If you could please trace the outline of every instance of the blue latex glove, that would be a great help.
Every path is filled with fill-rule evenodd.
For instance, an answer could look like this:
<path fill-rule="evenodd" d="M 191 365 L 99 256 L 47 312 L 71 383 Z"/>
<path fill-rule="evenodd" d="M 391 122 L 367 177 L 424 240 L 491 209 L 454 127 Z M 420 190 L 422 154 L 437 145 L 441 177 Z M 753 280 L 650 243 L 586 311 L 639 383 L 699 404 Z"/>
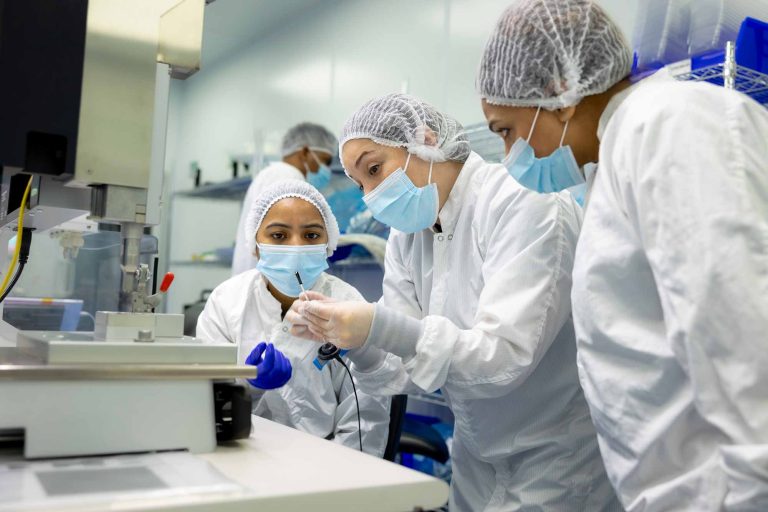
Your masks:
<path fill-rule="evenodd" d="M 248 382 L 255 387 L 266 390 L 279 388 L 286 384 L 290 379 L 292 375 L 292 367 L 290 362 L 272 343 L 260 342 L 253 350 L 246 359 L 245 364 L 258 367 L 257 379 L 248 379 Z"/>

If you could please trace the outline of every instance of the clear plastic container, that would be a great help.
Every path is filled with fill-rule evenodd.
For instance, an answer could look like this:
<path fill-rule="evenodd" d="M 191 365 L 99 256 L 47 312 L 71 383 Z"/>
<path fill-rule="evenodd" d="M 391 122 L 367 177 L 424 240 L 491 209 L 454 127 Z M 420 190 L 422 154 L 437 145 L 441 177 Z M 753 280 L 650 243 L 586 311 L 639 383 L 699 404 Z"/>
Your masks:
<path fill-rule="evenodd" d="M 689 33 L 689 55 L 694 56 L 713 50 L 723 50 L 727 41 L 736 41 L 740 26 L 746 17 L 756 18 L 768 22 L 768 2 L 764 0 L 697 0 L 691 4 L 691 25 Z"/>
<path fill-rule="evenodd" d="M 647 0 L 640 4 L 634 33 L 633 42 L 636 58 L 635 71 L 641 72 L 707 53 L 716 50 L 724 50 L 727 41 L 736 41 L 740 26 L 747 16 L 768 22 L 768 0 Z"/>
<path fill-rule="evenodd" d="M 648 0 L 641 3 L 639 7 L 634 33 L 633 42 L 636 58 L 636 68 L 640 70 L 658 68 L 665 64 L 678 61 L 688 57 L 688 39 L 691 20 L 691 6 L 694 2 L 690 0 Z"/>

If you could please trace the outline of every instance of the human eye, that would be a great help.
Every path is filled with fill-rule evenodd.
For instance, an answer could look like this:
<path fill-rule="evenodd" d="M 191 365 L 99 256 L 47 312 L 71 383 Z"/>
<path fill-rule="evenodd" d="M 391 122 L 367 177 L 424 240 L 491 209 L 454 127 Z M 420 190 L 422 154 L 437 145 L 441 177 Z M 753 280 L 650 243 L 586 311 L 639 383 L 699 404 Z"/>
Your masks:
<path fill-rule="evenodd" d="M 368 168 L 368 172 L 370 176 L 374 176 L 378 173 L 380 169 L 380 165 L 378 164 L 374 164 Z"/>
<path fill-rule="evenodd" d="M 505 140 L 508 138 L 510 134 L 510 130 L 507 128 L 500 128 L 495 130 L 495 133 L 500 137 Z"/>

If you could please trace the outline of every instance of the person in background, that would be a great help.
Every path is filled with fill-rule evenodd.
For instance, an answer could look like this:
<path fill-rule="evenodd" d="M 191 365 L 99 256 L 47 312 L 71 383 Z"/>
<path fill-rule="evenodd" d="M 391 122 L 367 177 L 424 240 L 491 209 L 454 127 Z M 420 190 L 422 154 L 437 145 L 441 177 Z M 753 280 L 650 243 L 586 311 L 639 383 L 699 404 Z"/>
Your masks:
<path fill-rule="evenodd" d="M 591 409 L 608 475 L 628 511 L 768 511 L 768 251 L 768 110 L 743 94 L 707 83 L 679 82 L 665 68 L 631 86 L 628 80 L 632 55 L 617 26 L 593 0 L 522 0 L 512 5 L 499 19 L 481 62 L 477 83 L 491 128 L 504 137 L 508 147 L 526 136 L 536 158 L 549 163 L 549 172 L 565 180 L 571 172 L 558 157 L 552 158 L 558 147 L 569 145 L 577 163 L 597 162 L 574 266 L 573 304 L 581 382 Z"/>
<path fill-rule="evenodd" d="M 272 184 L 287 180 L 307 181 L 317 189 L 322 189 L 330 183 L 331 177 L 330 163 L 337 150 L 338 142 L 334 134 L 321 125 L 305 122 L 297 125 L 288 130 L 282 141 L 282 161 L 272 163 L 257 173 L 247 191 L 244 201 L 237 229 L 232 268 L 232 275 L 236 275 L 256 267 L 256 260 L 249 249 L 249 242 L 245 237 L 245 229 L 246 221 L 255 197 Z"/>
<path fill-rule="evenodd" d="M 620 509 L 600 458 L 594 428 L 578 381 L 573 327 L 570 315 L 571 268 L 581 217 L 580 209 L 567 194 L 540 195 L 517 184 L 501 164 L 490 164 L 471 151 L 461 124 L 424 102 L 409 95 L 394 94 L 368 101 L 347 121 L 341 136 L 341 157 L 346 172 L 361 188 L 374 217 L 393 228 L 387 244 L 382 300 L 377 304 L 344 301 L 309 292 L 310 301 L 295 302 L 287 317 L 295 334 L 349 349 L 358 383 L 372 394 L 443 391 L 455 417 L 450 509 L 459 512 L 526 510 L 571 511 L 611 511 Z"/>
<path fill-rule="evenodd" d="M 253 199 L 246 223 L 246 238 L 258 261 L 257 268 L 232 277 L 213 291 L 198 321 L 196 337 L 211 341 L 227 341 L 239 345 L 240 361 L 256 350 L 256 356 L 249 356 L 248 365 L 261 351 L 274 350 L 289 359 L 293 378 L 279 389 L 253 391 L 253 413 L 260 416 L 359 450 L 358 421 L 356 402 L 351 381 L 342 365 L 335 360 L 319 371 L 313 363 L 319 346 L 315 343 L 292 336 L 283 317 L 302 292 L 295 275 L 299 271 L 305 288 L 340 300 L 359 301 L 363 298 L 351 285 L 323 271 L 328 268 L 326 258 L 334 252 L 339 238 L 337 222 L 326 201 L 314 187 L 300 180 L 289 180 L 268 187 Z M 377 456 L 383 455 L 389 431 L 389 398 L 376 397 L 358 391 L 363 450 Z"/>

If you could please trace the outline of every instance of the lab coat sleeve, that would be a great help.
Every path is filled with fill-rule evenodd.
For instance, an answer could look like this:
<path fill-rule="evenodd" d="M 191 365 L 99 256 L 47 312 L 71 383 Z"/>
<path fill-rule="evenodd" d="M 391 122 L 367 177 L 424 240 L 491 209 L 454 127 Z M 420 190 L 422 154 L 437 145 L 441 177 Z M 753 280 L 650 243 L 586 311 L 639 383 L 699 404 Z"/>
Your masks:
<path fill-rule="evenodd" d="M 227 342 L 235 344 L 238 343 L 233 332 L 234 319 L 228 318 L 223 296 L 228 292 L 232 292 L 232 289 L 223 290 L 221 286 L 212 292 L 207 301 L 204 309 L 198 318 L 196 329 L 196 337 L 206 342 Z M 252 399 L 256 400 L 264 394 L 264 390 L 259 389 L 252 386 L 244 379 L 237 379 L 237 382 L 245 387 L 250 392 Z M 239 362 L 242 364 L 247 355 L 238 354 L 238 357 L 242 357 L 243 361 Z"/>
<path fill-rule="evenodd" d="M 363 449 L 367 453 L 380 457 L 384 454 L 389 430 L 389 419 L 390 397 L 384 396 L 373 396 L 363 391 L 358 386 L 357 397 L 359 402 Z M 334 441 L 359 451 L 359 444 L 357 414 L 357 409 L 353 387 L 347 372 L 340 363 L 334 361 L 331 367 L 334 387 L 338 401 L 335 417 Z"/>
<path fill-rule="evenodd" d="M 196 337 L 206 342 L 222 342 L 237 343 L 231 333 L 225 312 L 222 308 L 220 298 L 221 292 L 217 289 L 211 293 L 202 312 L 198 318 L 196 328 Z"/>
<path fill-rule="evenodd" d="M 708 480 L 723 485 L 725 510 L 754 511 L 768 509 L 768 409 L 765 395 L 768 388 L 768 205 L 768 118 L 761 106 L 737 92 L 713 93 L 711 86 L 700 85 L 678 100 L 673 97 L 647 121 L 625 127 L 634 143 L 614 150 L 615 168 L 628 169 L 624 183 L 614 177 L 615 192 L 629 219 L 633 220 L 656 280 L 669 342 L 677 360 L 690 380 L 697 412 L 732 441 L 721 449 L 719 465 Z M 667 88 L 664 94 L 675 95 L 675 89 Z"/>
<path fill-rule="evenodd" d="M 401 358 L 378 347 L 368 341 L 362 348 L 351 351 L 348 356 L 353 362 L 352 368 L 359 386 L 367 392 L 374 395 L 418 394 L 426 392 L 412 381 Z M 406 270 L 402 254 L 403 250 L 402 243 L 397 237 L 390 237 L 386 247 L 385 260 L 385 274 L 383 284 L 384 295 L 376 306 L 376 311 L 380 311 L 383 306 L 407 315 L 413 323 L 422 317 L 421 308 L 416 297 L 414 284 Z"/>
<path fill-rule="evenodd" d="M 359 360 L 355 354 L 350 353 L 349 358 L 355 361 L 351 367 L 358 389 L 363 389 L 366 393 L 376 396 L 386 396 L 402 394 L 416 394 L 425 393 L 426 390 L 416 385 L 411 379 L 401 358 L 393 354 L 384 351 L 376 347 L 371 346 L 363 349 L 366 353 L 366 362 L 363 366 L 357 362 Z"/>
<path fill-rule="evenodd" d="M 531 374 L 570 316 L 571 270 L 581 216 L 566 193 L 543 195 L 522 191 L 512 195 L 499 194 L 487 207 L 489 211 L 479 215 L 473 228 L 478 235 L 477 242 L 484 255 L 482 270 L 483 285 L 472 327 L 464 330 L 444 316 L 431 315 L 419 322 L 403 314 L 402 302 L 409 292 L 390 293 L 396 299 L 377 306 L 368 342 L 401 357 L 412 382 L 429 392 L 445 387 L 453 397 L 464 399 L 490 398 L 504 395 L 519 385 Z M 394 286 L 406 288 L 407 283 L 384 284 L 389 293 Z M 390 260 L 403 271 L 405 263 Z"/>

